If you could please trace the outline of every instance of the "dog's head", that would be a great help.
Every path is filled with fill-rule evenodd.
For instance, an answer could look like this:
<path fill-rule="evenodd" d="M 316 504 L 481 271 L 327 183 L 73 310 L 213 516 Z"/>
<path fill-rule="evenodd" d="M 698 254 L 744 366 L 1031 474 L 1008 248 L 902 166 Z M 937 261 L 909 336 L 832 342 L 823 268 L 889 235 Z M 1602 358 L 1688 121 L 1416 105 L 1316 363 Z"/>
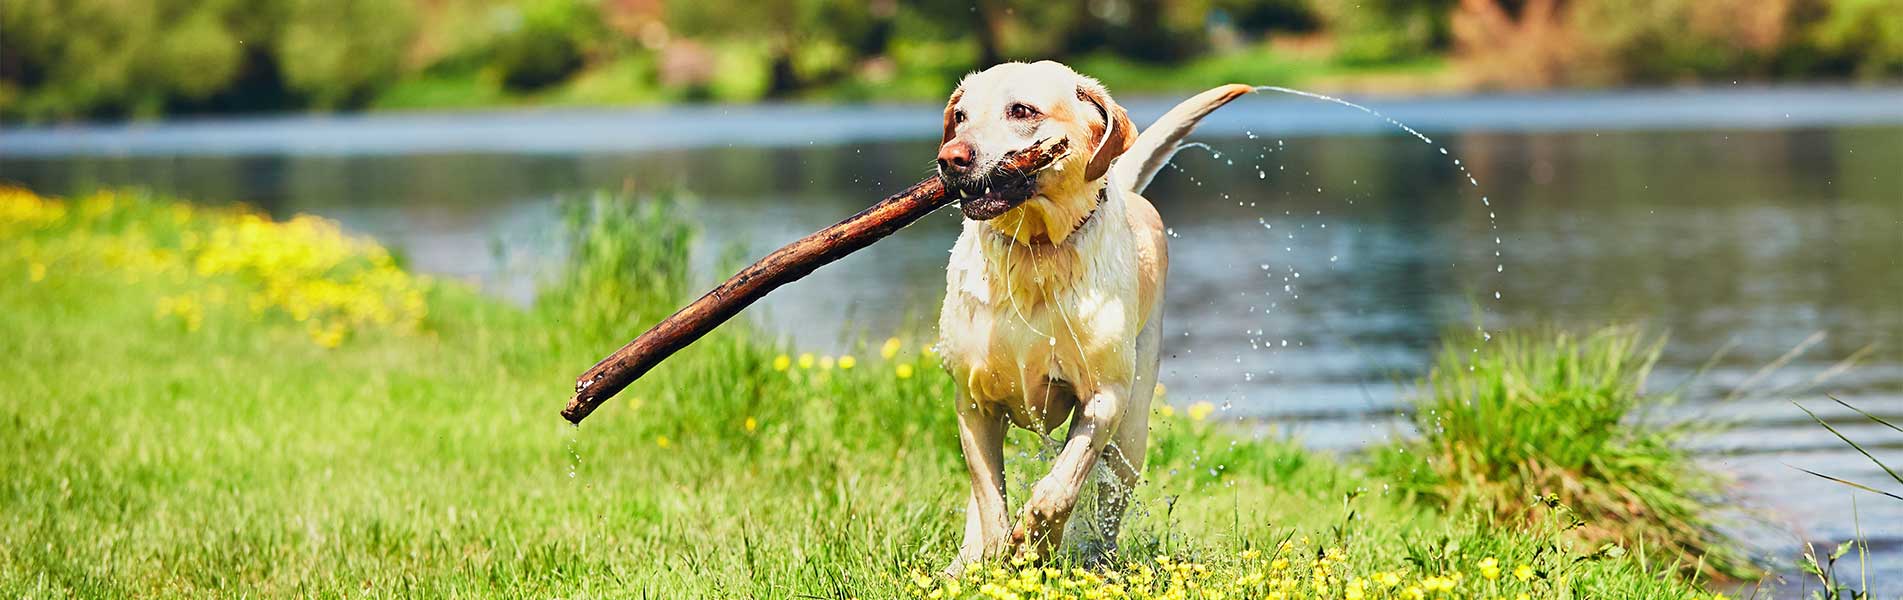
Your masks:
<path fill-rule="evenodd" d="M 961 207 L 967 218 L 987 221 L 1010 211 L 1039 195 L 1054 203 L 1091 203 L 1083 207 L 1051 206 L 1051 212 L 1084 215 L 1095 205 L 1094 184 L 1106 175 L 1113 160 L 1131 146 L 1137 133 L 1126 113 L 1098 82 L 1054 61 L 1032 63 L 1004 63 L 966 77 L 953 93 L 944 111 L 943 135 L 937 161 L 937 172 L 951 194 L 964 200 Z M 1070 148 L 1087 150 L 1066 155 L 1048 169 L 1028 174 L 999 167 L 1003 159 L 1047 139 L 1066 139 Z"/>

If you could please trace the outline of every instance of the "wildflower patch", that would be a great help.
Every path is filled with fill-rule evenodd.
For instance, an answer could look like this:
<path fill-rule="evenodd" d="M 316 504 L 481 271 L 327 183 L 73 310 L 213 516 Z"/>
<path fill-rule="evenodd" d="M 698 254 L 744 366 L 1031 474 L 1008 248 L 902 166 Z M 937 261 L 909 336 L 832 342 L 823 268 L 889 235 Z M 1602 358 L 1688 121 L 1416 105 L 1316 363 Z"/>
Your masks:
<path fill-rule="evenodd" d="M 335 222 L 303 214 L 282 223 L 246 207 L 207 207 L 157 200 L 142 192 L 104 191 L 69 202 L 10 187 L 0 189 L 0 237 L 9 241 L 3 251 L 19 255 L 28 266 L 26 280 L 36 284 L 64 274 L 91 273 L 118 277 L 126 283 L 156 282 L 173 291 L 154 298 L 154 314 L 195 332 L 204 326 L 208 312 L 234 308 L 254 321 L 285 320 L 298 326 L 315 345 L 337 347 L 353 334 L 375 330 L 410 334 L 420 329 L 427 312 L 427 279 L 404 272 L 386 249 L 371 240 L 346 234 Z"/>

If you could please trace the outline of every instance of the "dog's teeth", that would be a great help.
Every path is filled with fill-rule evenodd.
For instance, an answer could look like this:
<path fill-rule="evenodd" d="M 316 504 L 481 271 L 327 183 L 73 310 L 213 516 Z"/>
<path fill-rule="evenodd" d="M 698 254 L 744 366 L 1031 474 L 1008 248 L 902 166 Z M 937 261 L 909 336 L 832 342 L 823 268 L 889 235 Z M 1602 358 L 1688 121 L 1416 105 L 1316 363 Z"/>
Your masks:
<path fill-rule="evenodd" d="M 990 195 L 991 193 L 991 188 L 987 185 L 984 190 L 984 195 Z"/>

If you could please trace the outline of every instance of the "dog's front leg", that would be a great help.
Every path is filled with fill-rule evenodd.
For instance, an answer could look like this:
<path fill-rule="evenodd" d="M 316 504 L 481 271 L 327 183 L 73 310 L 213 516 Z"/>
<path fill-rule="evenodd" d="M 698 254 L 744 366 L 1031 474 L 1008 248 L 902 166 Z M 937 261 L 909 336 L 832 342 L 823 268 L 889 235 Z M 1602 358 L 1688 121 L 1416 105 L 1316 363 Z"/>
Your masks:
<path fill-rule="evenodd" d="M 1035 485 L 1024 508 L 1022 519 L 1012 534 L 1012 542 L 1020 555 L 1034 551 L 1046 557 L 1061 541 L 1063 525 L 1075 507 L 1098 457 L 1112 437 L 1123 414 L 1126 395 L 1121 386 L 1106 385 L 1076 410 L 1063 447 L 1054 461 L 1052 470 Z"/>
<path fill-rule="evenodd" d="M 1008 515 L 1006 501 L 1003 449 L 1007 428 L 1002 410 L 984 411 L 961 389 L 956 398 L 961 449 L 967 465 L 971 488 L 967 509 L 965 536 L 958 554 L 945 573 L 956 576 L 967 566 L 1001 552 L 1007 541 Z"/>

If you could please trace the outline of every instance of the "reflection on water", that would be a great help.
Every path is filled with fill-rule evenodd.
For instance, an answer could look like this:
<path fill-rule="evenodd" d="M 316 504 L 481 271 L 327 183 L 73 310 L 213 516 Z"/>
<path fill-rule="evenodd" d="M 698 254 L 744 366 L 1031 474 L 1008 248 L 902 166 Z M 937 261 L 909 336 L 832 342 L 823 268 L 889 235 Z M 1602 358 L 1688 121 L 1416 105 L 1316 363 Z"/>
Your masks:
<path fill-rule="evenodd" d="M 1789 402 L 1799 399 L 1829 415 L 1825 391 L 1886 417 L 1903 418 L 1903 163 L 1903 130 L 1892 126 L 1787 130 L 1435 135 L 1484 185 L 1478 191 L 1438 153 L 1407 136 L 1275 137 L 1265 134 L 1204 140 L 1217 152 L 1186 150 L 1148 192 L 1174 231 L 1164 374 L 1174 402 L 1212 401 L 1230 417 L 1262 423 L 1321 447 L 1350 448 L 1404 434 L 1397 403 L 1444 333 L 1485 321 L 1489 328 L 1639 322 L 1672 335 L 1654 386 L 1682 384 L 1721 349 L 1726 353 L 1687 388 L 1686 417 L 1739 421 L 1741 428 L 1701 441 L 1708 461 L 1737 473 L 1750 504 L 1807 536 L 1843 540 L 1853 523 L 1845 489 L 1795 472 L 1794 465 L 1875 483 L 1886 477 L 1802 416 Z M 249 201 L 280 214 L 313 211 L 383 238 L 421 269 L 468 278 L 510 297 L 529 300 L 534 265 L 551 258 L 554 196 L 593 188 L 690 189 L 710 243 L 700 262 L 712 280 L 711 256 L 725 245 L 741 245 L 753 256 L 828 224 L 929 173 L 930 144 L 893 142 L 853 146 L 682 150 L 599 154 L 0 158 L 0 177 L 55 194 L 101 185 L 138 184 L 188 197 Z M 947 211 L 775 294 L 751 313 L 805 347 L 841 348 L 860 336 L 928 335 L 958 217 Z M 1879 569 L 1903 574 L 1903 505 L 1865 500 L 1858 508 Z M 1846 434 L 1875 442 L 1881 457 L 1903 464 L 1903 438 L 1849 425 Z M 1783 556 L 1795 556 L 1789 534 L 1744 529 Z M 1870 347 L 1857 367 L 1817 385 L 1836 363 Z M 1803 354 L 1772 374 L 1758 371 L 1809 340 Z"/>

